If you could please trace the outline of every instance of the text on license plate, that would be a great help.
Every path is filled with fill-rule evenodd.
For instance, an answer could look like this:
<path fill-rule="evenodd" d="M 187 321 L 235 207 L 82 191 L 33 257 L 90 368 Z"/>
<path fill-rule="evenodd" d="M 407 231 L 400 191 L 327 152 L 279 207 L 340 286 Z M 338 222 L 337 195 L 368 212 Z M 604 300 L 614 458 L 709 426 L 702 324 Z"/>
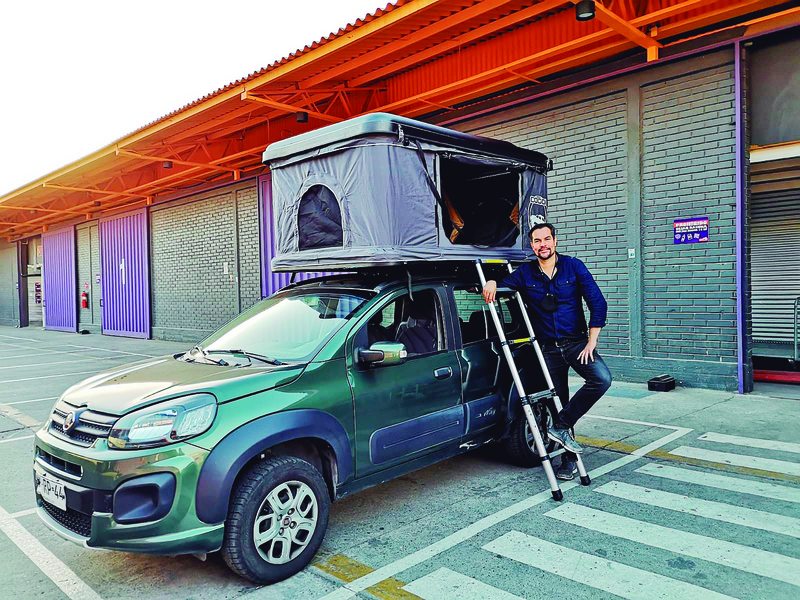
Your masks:
<path fill-rule="evenodd" d="M 66 511 L 66 499 L 64 482 L 48 474 L 42 473 L 37 473 L 37 491 L 44 500 L 61 509 Z"/>

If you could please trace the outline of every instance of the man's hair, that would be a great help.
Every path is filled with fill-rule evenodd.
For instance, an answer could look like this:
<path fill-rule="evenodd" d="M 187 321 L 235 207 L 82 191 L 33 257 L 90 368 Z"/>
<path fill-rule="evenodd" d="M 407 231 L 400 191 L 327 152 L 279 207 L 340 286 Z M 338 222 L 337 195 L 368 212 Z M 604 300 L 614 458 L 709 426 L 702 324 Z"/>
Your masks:
<path fill-rule="evenodd" d="M 548 228 L 553 238 L 557 237 L 556 236 L 556 228 L 550 223 L 545 222 L 543 223 L 539 223 L 534 225 L 531 229 L 529 233 L 530 241 L 533 242 L 533 235 L 535 231 L 544 228 Z"/>

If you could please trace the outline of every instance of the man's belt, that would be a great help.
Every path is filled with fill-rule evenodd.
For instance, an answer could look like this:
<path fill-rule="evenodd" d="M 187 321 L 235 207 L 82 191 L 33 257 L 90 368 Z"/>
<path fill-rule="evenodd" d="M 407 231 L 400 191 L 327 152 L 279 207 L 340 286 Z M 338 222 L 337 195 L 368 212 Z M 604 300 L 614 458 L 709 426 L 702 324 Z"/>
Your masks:
<path fill-rule="evenodd" d="M 556 347 L 561 348 L 573 344 L 588 341 L 588 336 L 575 336 L 573 337 L 565 337 L 552 340 L 543 341 L 542 344 L 543 347 Z"/>

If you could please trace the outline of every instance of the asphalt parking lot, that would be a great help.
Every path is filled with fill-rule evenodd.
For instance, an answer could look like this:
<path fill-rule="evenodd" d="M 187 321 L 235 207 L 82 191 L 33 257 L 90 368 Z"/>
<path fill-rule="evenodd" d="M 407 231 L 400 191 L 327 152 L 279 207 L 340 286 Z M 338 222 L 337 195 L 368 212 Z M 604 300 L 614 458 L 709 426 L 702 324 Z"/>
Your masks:
<path fill-rule="evenodd" d="M 328 598 L 423 598 L 427 600 L 494 598 L 765 598 L 796 598 L 800 589 L 800 403 L 794 400 L 696 390 L 653 394 L 640 385 L 616 383 L 576 432 L 589 448 L 584 460 L 594 479 L 591 487 L 564 485 L 565 502 L 552 502 L 542 471 L 509 467 L 495 450 L 483 450 L 436 465 L 355 495 L 333 505 L 327 538 L 311 567 L 291 579 L 271 587 L 257 587 L 233 575 L 219 558 L 158 557 L 83 549 L 52 534 L 35 515 L 32 470 L 32 433 L 45 422 L 58 395 L 72 384 L 103 369 L 138 359 L 180 351 L 186 344 L 5 328 L 0 328 L 0 458 L 5 468 L 0 494 L 0 570 L 8 598 Z"/>

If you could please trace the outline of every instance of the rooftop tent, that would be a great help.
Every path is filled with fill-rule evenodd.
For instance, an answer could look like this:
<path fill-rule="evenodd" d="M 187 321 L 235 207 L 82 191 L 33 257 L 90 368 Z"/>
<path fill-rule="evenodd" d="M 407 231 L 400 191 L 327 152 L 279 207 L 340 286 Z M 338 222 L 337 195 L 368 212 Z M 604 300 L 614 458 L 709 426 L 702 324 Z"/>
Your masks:
<path fill-rule="evenodd" d="M 531 223 L 545 221 L 547 205 L 546 176 L 550 163 L 543 154 L 497 140 L 471 135 L 384 113 L 376 113 L 359 117 L 271 144 L 263 154 L 263 162 L 271 167 L 273 208 L 275 217 L 276 249 L 272 264 L 273 271 L 332 270 L 436 260 L 471 260 L 479 257 L 523 260 L 529 255 L 528 234 Z"/>

